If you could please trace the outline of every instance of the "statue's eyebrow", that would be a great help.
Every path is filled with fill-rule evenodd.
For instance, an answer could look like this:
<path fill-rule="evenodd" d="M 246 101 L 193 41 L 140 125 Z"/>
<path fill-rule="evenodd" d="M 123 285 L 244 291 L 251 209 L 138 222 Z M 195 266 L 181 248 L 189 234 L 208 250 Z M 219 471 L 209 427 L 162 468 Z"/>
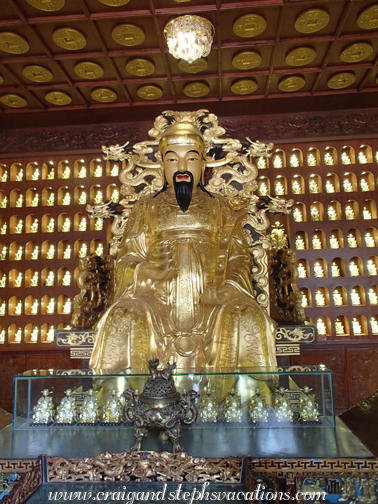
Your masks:
<path fill-rule="evenodd" d="M 174 151 L 170 150 L 171 151 L 166 151 L 164 154 L 165 157 L 166 155 L 172 153 L 177 155 L 178 154 Z"/>

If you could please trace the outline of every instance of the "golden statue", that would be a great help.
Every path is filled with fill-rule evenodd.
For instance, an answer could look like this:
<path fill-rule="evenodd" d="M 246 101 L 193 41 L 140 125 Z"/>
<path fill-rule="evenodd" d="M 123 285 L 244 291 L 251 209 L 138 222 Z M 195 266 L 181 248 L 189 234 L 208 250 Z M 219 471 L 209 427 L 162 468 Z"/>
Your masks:
<path fill-rule="evenodd" d="M 131 149 L 125 146 L 103 147 L 108 159 L 129 161 L 121 173 L 124 212 L 112 226 L 115 231 L 126 220 L 121 240 L 111 243 L 111 254 L 116 248 L 114 301 L 95 326 L 95 338 L 90 367 L 97 369 L 147 369 L 147 361 L 155 357 L 162 362 L 176 362 L 180 368 L 276 366 L 274 330 L 276 325 L 258 301 L 252 283 L 252 239 L 244 229 L 245 225 L 266 230 L 269 225 L 265 212 L 269 211 L 269 205 L 283 205 L 280 210 L 287 213 L 287 206 L 293 203 L 271 197 L 264 200 L 264 213 L 256 204 L 259 198 L 255 196 L 257 169 L 248 159 L 252 156 L 261 156 L 261 149 L 266 152 L 272 147 L 251 141 L 246 148 L 236 139 L 219 139 L 226 131 L 218 125 L 216 116 L 203 110 L 195 112 L 166 112 L 157 118 L 150 134 L 155 140 L 139 143 Z M 92 207 L 92 218 L 104 217 L 111 207 Z M 223 174 L 232 171 L 242 190 L 237 190 Z M 142 198 L 133 190 L 132 177 L 136 187 L 139 179 L 145 186 Z M 205 188 L 204 176 L 206 167 L 214 171 Z M 244 170 L 229 167 L 232 163 L 243 166 Z M 264 295 L 267 308 L 270 296 Z M 97 208 L 103 208 L 104 212 L 95 214 Z M 136 201 L 131 210 L 129 202 Z M 259 220 L 251 212 L 259 213 Z"/>

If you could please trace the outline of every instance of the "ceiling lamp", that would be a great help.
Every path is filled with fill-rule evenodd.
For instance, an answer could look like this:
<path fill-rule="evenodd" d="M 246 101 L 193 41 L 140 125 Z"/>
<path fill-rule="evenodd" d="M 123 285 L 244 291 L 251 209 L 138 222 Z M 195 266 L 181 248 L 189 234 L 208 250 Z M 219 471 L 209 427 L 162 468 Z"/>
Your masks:
<path fill-rule="evenodd" d="M 194 15 L 185 15 L 171 20 L 165 27 L 164 32 L 167 42 L 170 54 L 177 59 L 181 59 L 191 63 L 201 57 L 205 57 L 210 53 L 214 32 L 214 27 L 210 21 L 202 17 Z"/>

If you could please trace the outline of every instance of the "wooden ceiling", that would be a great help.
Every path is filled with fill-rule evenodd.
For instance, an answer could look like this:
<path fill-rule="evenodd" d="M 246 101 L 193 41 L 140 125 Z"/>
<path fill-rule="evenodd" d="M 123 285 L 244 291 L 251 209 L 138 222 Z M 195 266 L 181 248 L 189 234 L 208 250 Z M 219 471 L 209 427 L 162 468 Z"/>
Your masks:
<path fill-rule="evenodd" d="M 272 0 L 239 1 L 231 0 L 128 0 L 80 0 L 0 0 L 0 104 L 1 128 L 70 122 L 127 121 L 154 117 L 164 109 L 184 109 L 207 108 L 223 116 L 308 110 L 326 110 L 330 108 L 362 108 L 378 105 L 378 0 L 336 0 L 332 1 Z M 207 68 L 196 74 L 180 70 L 178 61 L 169 54 L 163 32 L 168 20 L 184 14 L 200 15 L 211 21 L 215 28 L 214 44 L 207 59 Z M 115 27 L 129 23 L 143 30 L 145 39 L 137 45 L 122 45 L 111 37 Z M 85 37 L 83 48 L 62 48 L 52 40 L 58 29 L 75 29 Z M 303 14 L 318 8 L 329 16 L 329 24 L 314 32 L 310 14 L 305 22 L 307 33 L 297 31 L 296 24 Z M 262 61 L 254 68 L 246 70 L 235 68 L 235 56 L 245 51 L 257 53 Z M 144 59 L 153 64 L 153 73 L 147 76 L 132 76 L 125 66 L 136 59 Z M 84 78 L 74 71 L 77 64 L 95 62 L 102 70 L 96 79 L 89 71 Z M 249 94 L 235 94 L 231 88 L 236 82 L 247 79 L 254 81 L 257 89 Z M 187 97 L 187 85 L 200 82 L 209 88 L 206 96 Z M 104 88 L 113 91 L 114 102 L 106 103 L 97 102 L 92 92 Z M 147 85 L 159 88 L 161 97 L 154 99 L 140 97 L 140 88 Z M 287 82 L 289 90 L 282 90 L 284 79 L 298 77 L 303 87 L 292 91 L 292 81 Z M 302 52 L 297 59 L 288 57 L 289 53 L 303 47 L 312 55 L 307 64 Z M 257 36 L 255 14 L 266 20 L 266 29 Z M 245 36 L 237 35 L 235 27 L 248 15 Z M 40 69 L 35 66 L 42 67 L 50 72 L 49 82 L 40 82 Z M 18 44 L 9 33 L 21 36 L 27 43 L 22 52 Z M 361 13 L 369 9 L 367 26 L 361 28 Z M 55 92 L 65 93 L 70 103 L 61 106 L 62 96 Z M 329 82 L 336 74 L 336 89 L 331 88 Z M 345 62 L 345 50 L 349 49 L 351 62 Z M 62 36 L 68 44 L 72 33 Z M 16 95 L 24 100 L 10 98 L 6 95 Z M 344 88 L 346 79 L 350 79 L 351 84 Z M 48 96 L 52 96 L 53 104 L 47 100 Z M 113 2 L 119 6 L 104 5 Z"/>

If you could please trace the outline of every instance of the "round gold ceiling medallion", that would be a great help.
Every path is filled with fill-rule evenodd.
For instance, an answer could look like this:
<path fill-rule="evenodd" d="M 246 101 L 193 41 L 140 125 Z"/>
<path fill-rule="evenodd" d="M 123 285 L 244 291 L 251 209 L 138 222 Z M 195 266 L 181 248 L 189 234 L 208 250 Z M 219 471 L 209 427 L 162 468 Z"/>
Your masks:
<path fill-rule="evenodd" d="M 26 39 L 19 35 L 15 33 L 11 32 L 2 32 L 0 35 L 0 50 L 12 54 L 21 54 L 25 53 L 29 51 L 29 44 Z"/>
<path fill-rule="evenodd" d="M 376 4 L 369 7 L 362 12 L 359 16 L 357 20 L 357 23 L 360 28 L 368 30 L 374 29 L 378 28 L 378 4 Z"/>
<path fill-rule="evenodd" d="M 350 86 L 351 85 L 356 81 L 356 76 L 351 72 L 344 72 L 336 74 L 329 78 L 327 84 L 330 89 L 343 89 Z"/>
<path fill-rule="evenodd" d="M 131 75 L 139 77 L 143 77 L 148 76 L 153 74 L 155 70 L 155 64 L 150 61 L 146 59 L 142 58 L 136 58 L 129 61 L 126 66 L 126 71 Z"/>
<path fill-rule="evenodd" d="M 45 94 L 45 100 L 50 103 L 54 105 L 62 106 L 70 104 L 72 101 L 72 99 L 70 95 L 64 92 L 60 91 L 50 91 Z"/>
<path fill-rule="evenodd" d="M 65 0 L 27 0 L 27 4 L 28 3 L 32 6 L 42 11 L 53 12 L 58 11 L 63 8 L 65 4 Z"/>
<path fill-rule="evenodd" d="M 42 66 L 36 65 L 28 65 L 22 69 L 22 73 L 24 77 L 33 82 L 42 83 L 48 82 L 52 80 L 53 76 L 52 72 L 47 68 Z"/>
<path fill-rule="evenodd" d="M 27 106 L 27 100 L 21 96 L 16 94 L 5 94 L 0 97 L 0 102 L 5 105 L 9 107 L 16 108 L 23 108 Z"/>
<path fill-rule="evenodd" d="M 340 60 L 344 62 L 351 63 L 359 62 L 369 57 L 373 52 L 373 47 L 369 43 L 361 42 L 352 44 L 345 49 L 343 51 L 340 55 Z"/>
<path fill-rule="evenodd" d="M 137 93 L 138 97 L 139 97 L 146 100 L 155 100 L 161 98 L 163 95 L 163 91 L 159 86 L 153 85 L 145 85 L 138 88 Z"/>
<path fill-rule="evenodd" d="M 233 30 L 236 35 L 240 37 L 247 38 L 252 38 L 257 36 L 264 32 L 266 28 L 267 24 L 265 18 L 258 14 L 247 14 L 242 16 L 235 21 L 233 26 Z"/>
<path fill-rule="evenodd" d="M 207 69 L 208 65 L 207 60 L 204 58 L 198 58 L 198 59 L 194 61 L 190 64 L 190 63 L 184 60 L 180 60 L 178 64 L 179 69 L 184 72 L 193 74 L 198 73 Z"/>
<path fill-rule="evenodd" d="M 91 96 L 93 100 L 103 103 L 109 103 L 114 102 L 117 98 L 117 93 L 111 89 L 107 88 L 97 88 L 91 92 Z"/>
<path fill-rule="evenodd" d="M 136 46 L 142 44 L 145 40 L 145 34 L 143 30 L 139 27 L 135 25 L 131 24 L 123 24 L 115 27 L 112 32 L 112 37 L 114 41 L 121 45 L 126 46 Z"/>
<path fill-rule="evenodd" d="M 193 82 L 186 85 L 183 90 L 184 94 L 189 97 L 194 98 L 198 98 L 206 96 L 209 93 L 210 89 L 208 85 L 208 84 L 201 82 Z"/>
<path fill-rule="evenodd" d="M 251 79 L 243 79 L 234 82 L 231 87 L 231 91 L 235 94 L 240 95 L 246 95 L 251 94 L 256 91 L 258 86 L 255 80 Z"/>
<path fill-rule="evenodd" d="M 257 67 L 261 64 L 262 60 L 261 56 L 257 52 L 251 51 L 246 51 L 236 54 L 232 60 L 233 67 L 242 70 L 249 70 Z"/>
<path fill-rule="evenodd" d="M 85 62 L 81 62 L 75 65 L 74 70 L 75 74 L 80 77 L 85 79 L 92 80 L 98 79 L 104 75 L 104 71 L 101 65 L 94 62 L 87 61 Z"/>
<path fill-rule="evenodd" d="M 303 66 L 313 62 L 316 57 L 316 51 L 309 47 L 300 47 L 293 50 L 288 53 L 285 59 L 286 63 L 291 66 Z"/>
<path fill-rule="evenodd" d="M 79 31 L 75 29 L 67 27 L 68 28 L 59 28 L 53 32 L 53 40 L 55 44 L 64 49 L 71 50 L 79 50 L 85 47 L 87 43 L 86 37 Z"/>
<path fill-rule="evenodd" d="M 300 14 L 297 18 L 295 22 L 295 28 L 298 32 L 303 33 L 312 33 L 317 32 L 321 30 L 327 26 L 330 20 L 330 17 L 327 11 L 320 9 L 310 9 Z"/>
<path fill-rule="evenodd" d="M 305 79 L 301 76 L 289 76 L 291 77 L 286 77 L 284 78 L 280 81 L 278 86 L 281 91 L 288 92 L 292 92 L 297 91 L 301 89 L 305 86 Z"/>
<path fill-rule="evenodd" d="M 123 6 L 129 3 L 131 1 L 129 0 L 97 0 L 101 3 L 108 6 L 115 7 Z"/>

